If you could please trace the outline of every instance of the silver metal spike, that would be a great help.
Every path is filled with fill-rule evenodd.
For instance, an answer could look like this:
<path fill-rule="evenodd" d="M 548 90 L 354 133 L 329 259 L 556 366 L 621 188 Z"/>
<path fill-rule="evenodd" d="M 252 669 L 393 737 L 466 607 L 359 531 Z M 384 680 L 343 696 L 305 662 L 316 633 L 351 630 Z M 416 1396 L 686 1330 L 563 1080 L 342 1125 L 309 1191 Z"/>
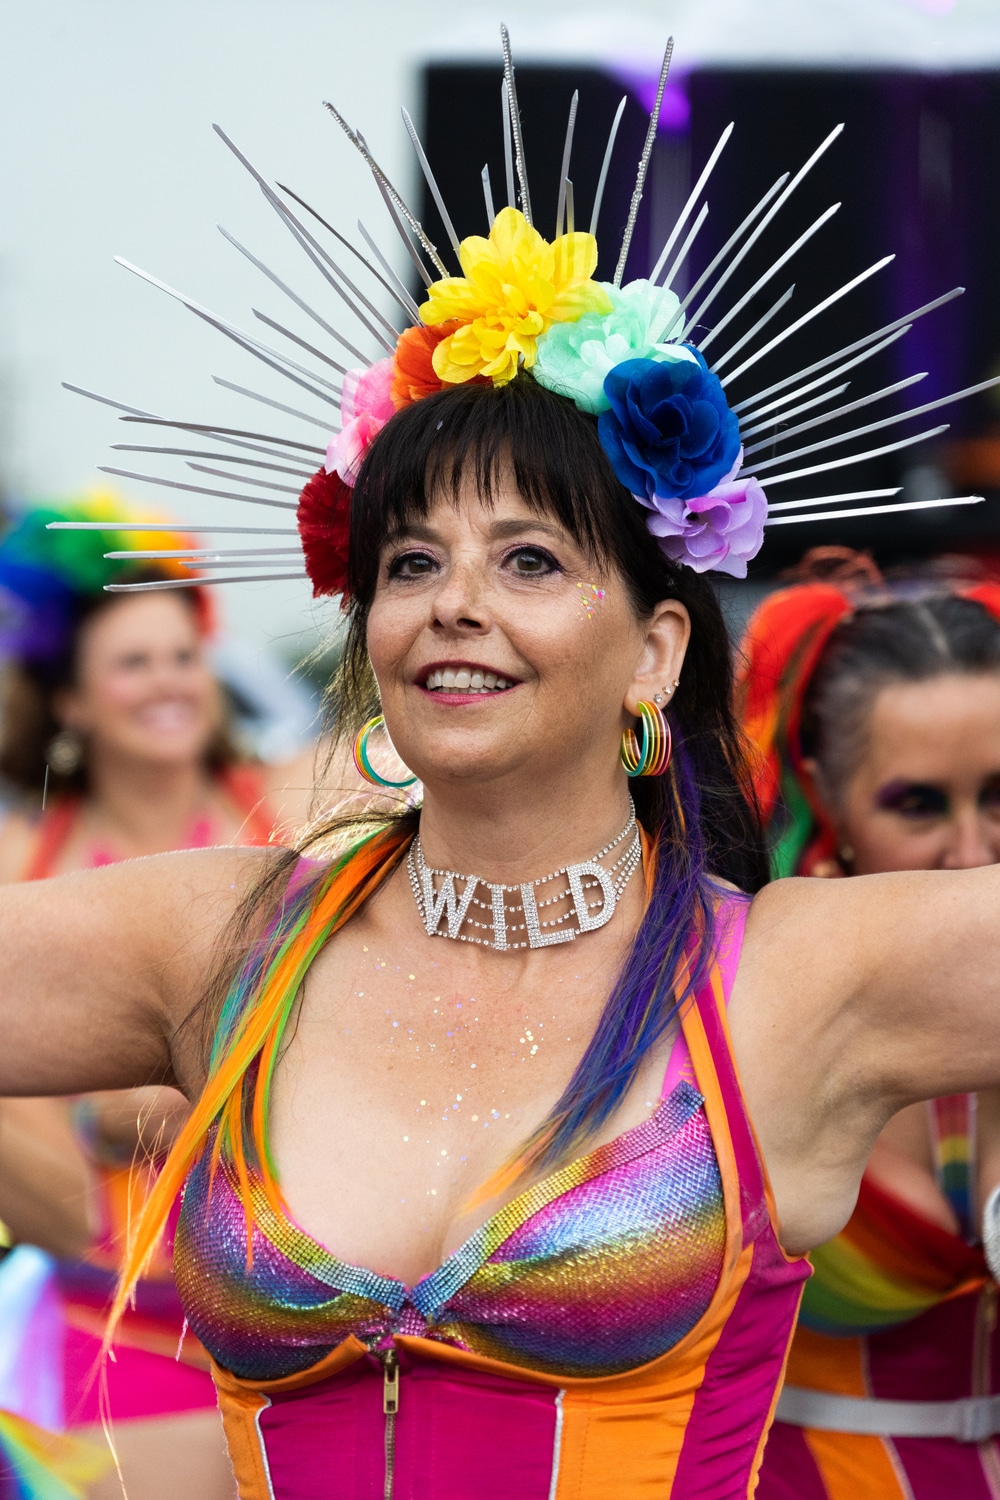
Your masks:
<path fill-rule="evenodd" d="M 396 290 L 397 299 L 407 312 L 413 325 L 419 325 L 421 321 L 418 305 L 393 269 L 360 219 L 356 223 L 362 236 Z"/>
<path fill-rule="evenodd" d="M 807 509 L 812 506 L 849 502 L 864 499 L 887 498 L 899 494 L 903 486 L 897 486 L 888 488 L 848 492 L 805 499 L 768 504 L 768 514 L 796 510 Z"/>
<path fill-rule="evenodd" d="M 419 221 L 409 208 L 370 152 L 362 136 L 351 129 L 333 104 L 324 100 L 324 105 L 344 131 L 348 138 L 362 156 L 379 185 L 392 201 L 398 213 L 405 219 L 427 255 L 442 277 L 447 277 L 447 269 Z"/>
<path fill-rule="evenodd" d="M 747 305 L 752 299 L 772 278 L 840 209 L 841 204 L 837 203 L 832 205 L 810 225 L 796 241 L 785 251 L 712 328 L 700 342 L 699 346 L 703 351 Z"/>
<path fill-rule="evenodd" d="M 806 384 L 791 391 L 787 391 L 762 407 L 751 406 L 747 403 L 741 403 L 732 409 L 741 414 L 741 421 L 745 418 L 755 420 L 767 414 L 778 411 L 780 420 L 793 414 L 784 410 L 790 403 L 826 384 L 860 365 L 903 337 L 912 325 L 908 324 L 878 343 L 870 346 L 841 365 L 825 372 Z M 828 399 L 828 392 L 817 399 L 821 400 Z"/>
<path fill-rule="evenodd" d="M 627 101 L 627 94 L 620 101 L 613 120 L 598 180 L 589 228 L 589 234 L 596 236 L 600 211 L 614 146 L 621 120 Z"/>
<path fill-rule="evenodd" d="M 732 358 L 766 326 L 771 320 L 788 302 L 794 294 L 795 284 L 792 284 L 780 298 L 771 306 L 755 324 L 710 367 L 712 372 L 717 374 L 727 361 Z"/>
<path fill-rule="evenodd" d="M 294 511 L 298 509 L 294 502 L 284 502 L 251 495 L 242 494 L 197 486 L 156 476 L 127 471 L 111 466 L 98 465 L 99 471 L 121 477 L 206 496 L 229 499 Z M 153 526 L 145 529 L 158 529 Z"/>
<path fill-rule="evenodd" d="M 324 386 L 333 392 L 339 394 L 339 388 L 315 373 L 293 361 L 279 351 L 257 340 L 250 334 L 181 292 L 124 258 L 116 256 L 115 262 L 155 288 L 165 293 L 200 318 L 241 345 L 249 352 L 269 363 L 264 355 L 268 355 Z M 286 374 L 285 370 L 279 368 L 279 373 Z"/>
<path fill-rule="evenodd" d="M 841 385 L 822 392 L 788 411 L 779 412 L 753 426 L 741 429 L 741 437 L 745 439 L 755 436 L 762 432 L 773 432 L 776 423 L 787 420 L 826 401 L 833 399 L 842 394 L 849 388 L 850 382 L 845 382 Z"/>
<path fill-rule="evenodd" d="M 734 123 L 730 122 L 724 131 L 677 218 L 663 247 L 649 278 L 651 282 L 656 283 L 671 251 L 697 202 L 734 129 Z M 665 284 L 669 285 L 671 277 L 667 276 Z"/>
<path fill-rule="evenodd" d="M 188 461 L 187 467 L 194 471 L 225 479 L 229 481 L 239 480 L 239 482 L 248 483 L 256 487 L 268 489 L 276 493 L 292 494 L 297 496 L 301 494 L 302 485 L 292 486 L 277 483 L 271 480 L 256 479 L 248 475 L 234 475 L 228 472 L 202 464 Z M 311 479 L 313 475 L 308 475 L 306 479 Z"/>
<path fill-rule="evenodd" d="M 126 584 L 106 584 L 103 591 L 113 593 L 124 593 L 166 590 L 193 587 L 202 587 L 215 584 L 238 583 L 260 583 L 307 578 L 305 569 L 299 571 L 278 573 L 266 575 L 250 575 L 214 577 L 209 576 Z"/>
<path fill-rule="evenodd" d="M 117 410 L 139 417 L 156 419 L 156 415 L 150 412 L 117 401 L 64 380 L 61 384 L 63 388 L 72 393 L 77 394 Z"/>
<path fill-rule="evenodd" d="M 507 87 L 507 99 L 514 145 L 514 159 L 520 195 L 521 210 L 528 225 L 533 224 L 522 132 L 509 33 L 506 25 L 501 24 L 500 31 L 504 65 L 504 77 Z"/>
<path fill-rule="evenodd" d="M 345 248 L 351 252 L 397 303 L 403 312 L 411 316 L 410 308 L 394 287 L 357 248 L 350 240 L 333 226 L 309 204 L 291 189 L 279 182 L 276 187 L 296 202 L 342 244 Z"/>
<path fill-rule="evenodd" d="M 680 302 L 674 319 L 666 331 L 665 338 L 670 338 L 676 325 L 682 321 L 685 311 L 717 269 L 721 265 L 742 236 L 750 229 L 755 221 L 788 180 L 789 173 L 785 173 L 777 179 L 749 213 L 733 232 L 709 265 Z"/>
<path fill-rule="evenodd" d="M 221 234 L 263 274 L 321 327 L 330 336 L 350 353 L 356 357 L 363 366 L 369 367 L 371 362 L 359 349 L 323 318 L 279 277 L 246 247 L 221 225 L 217 225 Z"/>
<path fill-rule="evenodd" d="M 844 129 L 841 123 L 820 144 L 787 185 L 728 264 L 707 296 L 689 320 L 682 337 L 687 338 L 690 330 L 700 322 L 708 309 L 743 261 L 750 250 L 832 143 Z"/>
<path fill-rule="evenodd" d="M 838 360 L 859 350 L 868 349 L 871 354 L 869 346 L 883 336 L 900 330 L 900 336 L 919 318 L 947 303 L 964 293 L 964 288 L 958 287 L 918 309 L 890 323 L 807 367 L 803 368 L 734 405 L 732 409 L 738 413 L 771 395 L 783 390 L 802 378 L 824 369 Z"/>
<path fill-rule="evenodd" d="M 110 444 L 112 451 L 119 451 L 143 453 L 152 453 L 168 456 L 177 456 L 190 459 L 209 459 L 228 464 L 244 465 L 268 471 L 289 475 L 307 480 L 312 477 L 313 470 L 309 469 L 301 470 L 278 464 L 268 463 L 238 455 L 229 455 L 208 450 L 193 450 L 151 445 L 127 444 Z M 238 477 L 234 474 L 227 476 L 234 479 Z"/>
<path fill-rule="evenodd" d="M 667 42 L 661 67 L 655 99 L 638 168 L 637 176 L 613 281 L 615 286 L 620 286 L 626 263 L 644 190 L 645 180 L 658 126 L 663 97 L 672 58 L 674 40 L 671 36 Z"/>
<path fill-rule="evenodd" d="M 949 424 L 946 423 L 911 436 L 859 454 L 853 454 L 783 474 L 768 476 L 764 482 L 768 492 L 777 484 L 808 477 L 872 459 L 913 446 L 923 441 L 929 441 L 941 435 L 949 429 Z"/>
<path fill-rule="evenodd" d="M 489 168 L 488 163 L 483 167 L 481 175 L 487 218 L 487 233 L 491 227 L 496 216 L 493 199 Z"/>
<path fill-rule="evenodd" d="M 332 406 L 339 411 L 340 405 L 340 391 L 324 379 L 322 383 L 332 390 L 336 390 L 337 395 L 331 395 L 324 392 L 311 380 L 306 380 L 285 365 L 295 363 L 280 355 L 282 363 L 265 355 L 246 338 L 235 333 L 219 322 L 196 311 L 195 315 L 216 329 L 245 351 L 319 400 Z"/>
<path fill-rule="evenodd" d="M 264 195 L 300 246 L 327 282 L 376 341 L 391 354 L 400 333 L 381 313 L 332 258 L 304 228 L 287 207 L 270 189 L 264 189 Z M 391 336 L 391 342 L 369 317 L 359 309 L 358 302 L 370 310 L 374 318 Z M 332 275 L 329 266 L 336 275 Z"/>
<path fill-rule="evenodd" d="M 689 232 L 670 267 L 664 280 L 664 288 L 671 287 L 696 238 L 709 214 L 709 205 L 703 204 Z"/>
<path fill-rule="evenodd" d="M 324 457 L 327 449 L 285 438 L 238 429 L 231 429 L 204 424 L 188 423 L 155 417 L 125 416 L 119 419 L 126 423 L 159 426 L 182 431 L 203 433 L 209 436 L 246 438 L 255 440 L 261 443 L 276 443 L 284 447 Z"/>
<path fill-rule="evenodd" d="M 178 558 L 179 565 L 193 570 L 208 566 L 217 569 L 272 568 L 278 566 L 289 566 L 290 564 L 281 560 L 282 557 L 293 556 L 300 562 L 304 561 L 301 549 L 285 549 L 282 553 L 259 556 L 256 561 L 252 556 L 235 557 L 228 559 L 218 557 L 208 560 Z"/>
<path fill-rule="evenodd" d="M 575 233 L 575 204 L 574 185 L 572 179 L 565 179 L 566 199 L 566 227 L 567 233 Z"/>
<path fill-rule="evenodd" d="M 195 564 L 199 562 L 205 563 L 218 558 L 264 557 L 272 559 L 283 556 L 301 556 L 301 547 L 273 548 L 221 549 L 209 548 L 192 548 L 180 550 L 169 550 L 163 549 L 112 551 L 102 554 L 106 560 L 138 560 L 142 561 L 163 560 L 181 560 Z"/>
<path fill-rule="evenodd" d="M 278 322 L 257 309 L 251 308 L 253 315 L 267 326 L 278 332 L 343 375 L 347 373 L 347 368 L 324 353 Z"/>
<path fill-rule="evenodd" d="M 338 430 L 322 420 L 299 411 L 264 395 L 251 390 L 218 376 L 212 376 L 213 381 L 222 387 L 247 397 L 320 428 L 329 434 L 334 433 Z"/>
<path fill-rule="evenodd" d="M 1000 384 L 1000 375 L 944 397 L 856 429 L 824 439 L 820 442 L 765 461 L 750 468 L 744 466 L 740 474 L 756 474 L 778 463 L 790 461 L 824 449 L 837 443 L 879 431 L 915 417 L 923 415 L 994 387 Z"/>
<path fill-rule="evenodd" d="M 751 355 L 736 369 L 722 377 L 722 384 L 738 379 L 749 369 L 791 336 L 865 281 L 883 269 L 895 259 L 894 254 L 883 258 L 843 285 L 807 312 Z"/>
<path fill-rule="evenodd" d="M 298 534 L 296 528 L 277 528 L 252 526 L 191 525 L 172 522 L 166 529 L 188 535 L 205 535 L 224 534 L 228 535 L 283 536 L 293 537 Z M 129 532 L 147 532 L 165 529 L 162 523 L 119 521 L 74 522 L 51 522 L 46 525 L 47 530 L 103 531 Z"/>
<path fill-rule="evenodd" d="M 743 457 L 747 457 L 756 451 L 781 443 L 827 422 L 849 414 L 914 385 L 926 378 L 927 372 L 921 372 L 834 409 L 815 416 L 795 427 L 785 429 L 758 443 L 745 448 Z M 787 416 L 779 420 L 788 420 Z"/>
<path fill-rule="evenodd" d="M 972 505 L 984 502 L 984 496 L 970 496 L 944 499 L 904 502 L 892 505 L 852 508 L 839 511 L 823 511 L 801 515 L 776 517 L 765 521 L 764 526 L 799 524 L 819 520 L 825 521 L 944 507 Z"/>
<path fill-rule="evenodd" d="M 439 213 L 454 252 L 458 256 L 460 248 L 460 243 L 450 215 L 445 205 L 444 200 L 409 112 L 403 107 L 401 112 L 405 127 L 413 145 L 420 166 Z"/>
<path fill-rule="evenodd" d="M 501 86 L 501 104 L 502 110 L 506 189 L 507 195 L 507 207 L 517 207 L 517 197 L 514 179 L 513 148 L 511 133 L 510 110 L 507 82 L 505 78 Z"/>
<path fill-rule="evenodd" d="M 411 238 L 405 220 L 398 212 L 392 199 L 380 181 L 376 178 L 376 185 L 388 213 L 421 279 L 427 288 L 431 285 L 433 279 Z"/>
<path fill-rule="evenodd" d="M 579 100 L 579 90 L 574 90 L 570 103 L 569 113 L 560 172 L 556 217 L 555 238 L 559 238 L 563 232 L 564 219 L 566 204 L 566 188 Z"/>

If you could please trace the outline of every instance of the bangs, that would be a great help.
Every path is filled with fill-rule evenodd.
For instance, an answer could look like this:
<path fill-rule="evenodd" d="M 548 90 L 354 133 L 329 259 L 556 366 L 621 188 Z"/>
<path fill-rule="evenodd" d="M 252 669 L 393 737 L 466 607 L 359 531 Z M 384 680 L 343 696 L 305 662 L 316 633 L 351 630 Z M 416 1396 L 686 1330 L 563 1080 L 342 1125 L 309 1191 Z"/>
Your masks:
<path fill-rule="evenodd" d="M 640 508 L 617 481 L 599 440 L 595 420 L 522 374 L 506 385 L 471 384 L 434 394 L 397 413 L 374 440 L 363 463 L 351 506 L 350 591 L 355 598 L 369 598 L 376 582 L 379 554 L 388 539 L 427 514 L 437 497 L 449 493 L 457 504 L 464 480 L 472 479 L 483 501 L 490 506 L 505 483 L 512 480 L 524 502 L 533 510 L 554 517 L 576 542 L 602 565 L 615 561 L 613 512 L 640 520 Z"/>

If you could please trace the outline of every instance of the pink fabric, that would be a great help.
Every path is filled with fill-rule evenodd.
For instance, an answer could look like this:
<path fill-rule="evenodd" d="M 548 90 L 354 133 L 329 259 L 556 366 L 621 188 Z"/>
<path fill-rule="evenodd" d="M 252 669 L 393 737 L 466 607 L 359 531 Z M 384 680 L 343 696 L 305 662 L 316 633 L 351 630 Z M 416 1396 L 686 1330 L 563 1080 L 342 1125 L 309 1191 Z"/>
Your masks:
<path fill-rule="evenodd" d="M 214 1409 L 217 1404 L 214 1384 L 208 1372 L 178 1362 L 166 1356 L 125 1346 L 117 1346 L 114 1358 L 102 1362 L 108 1395 L 108 1410 L 113 1421 L 126 1421 Z M 64 1352 L 67 1409 L 66 1417 L 69 1428 L 88 1426 L 101 1423 L 101 1341 L 95 1336 L 70 1326 L 66 1328 Z"/>
<path fill-rule="evenodd" d="M 400 1353 L 401 1395 L 396 1427 L 395 1500 L 549 1500 L 557 1415 L 555 1390 L 478 1372 L 460 1371 L 428 1361 L 411 1361 L 404 1350 Z M 383 1371 L 375 1359 L 368 1357 L 329 1380 L 275 1396 L 259 1418 L 275 1500 L 368 1500 L 382 1493 L 384 1480 Z M 331 1487 L 331 1433 L 336 1433 L 336 1485 Z M 517 1454 L 516 1464 L 507 1460 L 512 1448 Z"/>
<path fill-rule="evenodd" d="M 726 896 L 720 904 L 717 916 L 718 924 L 718 964 L 727 1006 L 736 976 L 750 903 L 745 899 Z M 661 1097 L 665 1099 L 682 1080 L 697 1088 L 697 1083 L 684 1032 L 679 1029 L 669 1057 Z"/>

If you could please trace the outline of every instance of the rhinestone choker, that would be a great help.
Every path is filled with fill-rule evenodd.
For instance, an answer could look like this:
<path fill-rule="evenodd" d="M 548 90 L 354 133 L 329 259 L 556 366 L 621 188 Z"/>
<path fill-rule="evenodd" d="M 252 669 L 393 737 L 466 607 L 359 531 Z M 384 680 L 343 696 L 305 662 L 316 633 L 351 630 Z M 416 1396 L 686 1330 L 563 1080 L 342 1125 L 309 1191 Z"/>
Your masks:
<path fill-rule="evenodd" d="M 612 918 L 620 895 L 641 862 L 641 841 L 631 799 L 629 818 L 621 833 L 589 860 L 568 865 L 532 882 L 515 885 L 492 884 L 474 876 L 427 866 L 419 834 L 413 839 L 407 859 L 407 871 L 416 903 L 428 935 L 474 943 L 500 951 L 543 947 L 563 943 L 603 926 Z M 539 901 L 536 890 L 564 878 L 565 882 L 555 893 Z M 540 913 L 570 900 L 571 906 L 561 915 L 542 919 Z M 625 843 L 625 850 L 607 867 L 599 863 Z M 456 881 L 463 882 L 461 897 L 456 893 Z M 589 899 L 594 891 L 600 891 L 600 900 Z M 487 899 L 479 899 L 480 889 Z"/>

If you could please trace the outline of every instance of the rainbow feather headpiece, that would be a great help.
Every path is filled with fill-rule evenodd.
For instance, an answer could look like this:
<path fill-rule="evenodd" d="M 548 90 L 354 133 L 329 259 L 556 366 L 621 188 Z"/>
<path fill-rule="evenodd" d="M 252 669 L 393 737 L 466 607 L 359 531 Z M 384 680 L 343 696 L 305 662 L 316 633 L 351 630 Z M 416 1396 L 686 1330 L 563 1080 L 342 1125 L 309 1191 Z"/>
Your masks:
<path fill-rule="evenodd" d="M 147 510 L 129 508 L 111 492 L 95 492 L 79 500 L 42 503 L 22 513 L 0 541 L 0 657 L 19 660 L 42 666 L 60 661 L 70 647 L 80 603 L 134 574 L 142 556 L 135 548 L 176 551 L 190 545 L 188 538 L 170 528 L 163 518 Z M 177 561 L 160 557 L 152 566 L 165 579 L 188 576 Z M 202 628 L 208 631 L 207 597 L 198 595 Z"/>
<path fill-rule="evenodd" d="M 779 372 L 774 357 L 799 332 L 891 262 L 888 255 L 785 321 L 792 285 L 762 312 L 761 296 L 838 209 L 834 204 L 793 240 L 749 286 L 739 276 L 744 261 L 839 134 L 838 125 L 799 169 L 770 185 L 682 297 L 672 289 L 707 217 L 706 187 L 734 128 L 728 126 L 704 165 L 647 278 L 624 281 L 674 45 L 668 42 L 613 277 L 596 282 L 602 192 L 611 169 L 624 98 L 612 124 L 587 231 L 577 230 L 570 170 L 578 97 L 574 94 L 565 138 L 553 240 L 547 242 L 534 223 L 509 37 L 502 26 L 507 203 L 496 211 L 489 167 L 483 171 L 487 234 L 459 237 L 412 121 L 404 109 L 403 120 L 451 245 L 442 255 L 357 131 L 328 103 L 331 114 L 365 162 L 427 294 L 418 303 L 367 229 L 359 223 L 361 247 L 291 190 L 270 182 L 220 129 L 215 130 L 255 182 L 351 325 L 343 331 L 224 229 L 225 237 L 322 332 L 305 336 L 255 309 L 270 335 L 244 329 L 122 259 L 120 263 L 174 298 L 241 350 L 296 386 L 296 406 L 224 379 L 220 384 L 271 410 L 270 431 L 160 415 L 70 386 L 120 411 L 123 422 L 160 429 L 173 445 L 184 432 L 197 447 L 144 446 L 139 450 L 190 461 L 180 477 L 108 467 L 106 472 L 183 491 L 262 505 L 286 525 L 202 528 L 243 534 L 234 549 L 211 554 L 219 569 L 205 583 L 309 577 L 315 595 L 345 594 L 352 490 L 369 447 L 398 410 L 450 386 L 531 378 L 596 419 L 601 444 L 624 490 L 644 509 L 650 537 L 673 562 L 743 577 L 769 526 L 981 501 L 977 495 L 897 503 L 898 489 L 809 494 L 788 501 L 782 488 L 938 437 L 948 425 L 913 425 L 914 420 L 997 383 L 1000 377 L 886 417 L 866 412 L 924 378 L 919 374 L 839 404 L 845 385 L 836 383 L 906 334 L 914 321 L 959 295 L 960 287 L 805 366 Z M 261 536 L 264 545 L 246 546 L 246 534 Z"/>

